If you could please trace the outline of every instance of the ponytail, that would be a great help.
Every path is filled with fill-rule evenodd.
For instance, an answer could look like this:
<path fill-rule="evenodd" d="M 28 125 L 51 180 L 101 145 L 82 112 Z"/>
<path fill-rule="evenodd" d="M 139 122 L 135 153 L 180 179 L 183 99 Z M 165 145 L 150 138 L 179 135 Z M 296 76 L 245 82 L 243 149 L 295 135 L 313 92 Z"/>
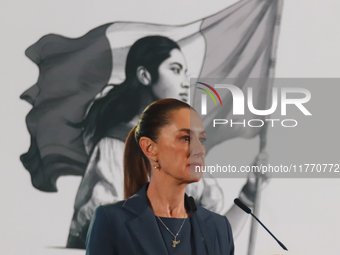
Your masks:
<path fill-rule="evenodd" d="M 135 135 L 135 130 L 137 126 L 135 126 L 130 132 L 127 138 L 125 143 L 124 158 L 124 195 L 125 199 L 135 194 L 141 189 L 144 184 L 148 182 L 148 174 L 150 174 L 150 167 L 151 169 L 150 163 L 142 151 L 139 145 L 136 140 Z"/>

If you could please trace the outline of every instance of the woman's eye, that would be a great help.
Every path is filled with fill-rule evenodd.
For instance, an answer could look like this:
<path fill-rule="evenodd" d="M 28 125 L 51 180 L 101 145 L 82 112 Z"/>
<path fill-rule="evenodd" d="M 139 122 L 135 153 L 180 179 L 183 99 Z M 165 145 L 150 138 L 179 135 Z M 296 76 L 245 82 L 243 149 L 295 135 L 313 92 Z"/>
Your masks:
<path fill-rule="evenodd" d="M 190 136 L 185 136 L 181 137 L 181 140 L 188 142 L 190 142 Z"/>
<path fill-rule="evenodd" d="M 179 74 L 180 73 L 180 69 L 178 68 L 173 68 L 171 69 L 174 73 Z"/>
<path fill-rule="evenodd" d="M 206 140 L 206 138 L 200 138 L 200 142 L 203 144 Z"/>

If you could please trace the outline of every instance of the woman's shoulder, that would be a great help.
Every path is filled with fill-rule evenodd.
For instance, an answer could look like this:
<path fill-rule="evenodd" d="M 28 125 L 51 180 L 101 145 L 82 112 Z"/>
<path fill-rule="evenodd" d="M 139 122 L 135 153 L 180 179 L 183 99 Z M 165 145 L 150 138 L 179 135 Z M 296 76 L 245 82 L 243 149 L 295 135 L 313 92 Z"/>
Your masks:
<path fill-rule="evenodd" d="M 120 211 L 121 205 L 123 201 L 119 201 L 117 202 L 98 206 L 95 210 L 93 218 L 104 219 L 111 221 L 111 218 L 116 217 L 114 216 L 120 213 Z"/>
<path fill-rule="evenodd" d="M 112 203 L 98 206 L 95 211 L 104 212 L 110 217 L 110 216 L 114 216 L 118 214 L 122 213 L 125 211 L 127 211 L 123 208 L 126 201 L 127 200 L 122 200 Z"/>

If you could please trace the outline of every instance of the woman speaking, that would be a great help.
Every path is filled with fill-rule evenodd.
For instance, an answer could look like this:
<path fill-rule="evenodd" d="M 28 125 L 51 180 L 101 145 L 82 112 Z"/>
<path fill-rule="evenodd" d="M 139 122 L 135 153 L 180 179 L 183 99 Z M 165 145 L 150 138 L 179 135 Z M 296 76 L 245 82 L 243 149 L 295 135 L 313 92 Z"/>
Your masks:
<path fill-rule="evenodd" d="M 124 254 L 129 255 L 138 254 L 153 255 L 198 254 L 220 255 L 234 254 L 234 246 L 231 228 L 229 222 L 225 216 L 218 215 L 199 206 L 195 206 L 185 193 L 186 186 L 190 183 L 200 181 L 201 173 L 195 171 L 196 167 L 204 165 L 205 155 L 204 142 L 206 138 L 204 127 L 198 114 L 187 104 L 175 99 L 164 99 L 155 102 L 148 106 L 142 114 L 136 127 L 132 129 L 128 136 L 124 153 L 124 189 L 126 200 L 98 207 L 92 219 L 86 241 L 86 255 L 120 255 Z"/>

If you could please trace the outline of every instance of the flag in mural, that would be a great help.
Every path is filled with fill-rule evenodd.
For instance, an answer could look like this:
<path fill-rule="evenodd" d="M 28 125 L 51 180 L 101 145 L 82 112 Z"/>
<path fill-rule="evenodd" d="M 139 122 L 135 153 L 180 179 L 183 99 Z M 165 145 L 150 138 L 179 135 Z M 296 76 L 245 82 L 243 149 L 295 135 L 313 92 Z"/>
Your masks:
<path fill-rule="evenodd" d="M 20 158 L 26 169 L 30 172 L 33 186 L 39 190 L 51 192 L 57 191 L 56 180 L 63 175 L 84 175 L 89 158 L 84 145 L 81 128 L 72 124 L 81 122 L 94 99 L 109 84 L 118 84 L 125 80 L 124 72 L 126 57 L 132 44 L 140 38 L 151 35 L 159 35 L 167 37 L 178 43 L 187 61 L 189 77 L 219 78 L 222 80 L 234 77 L 236 85 L 243 89 L 246 80 L 251 77 L 267 78 L 273 75 L 277 37 L 280 20 L 282 0 L 243 0 L 216 14 L 188 24 L 173 26 L 143 23 L 119 22 L 104 25 L 96 28 L 80 38 L 72 39 L 53 34 L 46 35 L 26 50 L 26 55 L 39 67 L 40 73 L 37 83 L 22 94 L 21 98 L 29 102 L 33 106 L 26 119 L 28 129 L 31 136 L 31 144 L 29 150 Z M 255 129 L 242 131 L 232 130 L 226 132 L 220 128 L 221 136 L 219 141 L 213 139 L 207 142 L 207 149 L 224 140 L 239 136 L 252 137 L 261 130 Z M 260 83 L 261 87 L 254 96 L 254 107 L 261 110 L 268 101 L 267 96 L 270 83 Z M 224 117 L 229 114 L 231 109 L 230 94 L 222 94 L 223 108 L 213 114 L 218 118 L 223 112 Z M 208 135 L 211 130 L 207 129 Z"/>

